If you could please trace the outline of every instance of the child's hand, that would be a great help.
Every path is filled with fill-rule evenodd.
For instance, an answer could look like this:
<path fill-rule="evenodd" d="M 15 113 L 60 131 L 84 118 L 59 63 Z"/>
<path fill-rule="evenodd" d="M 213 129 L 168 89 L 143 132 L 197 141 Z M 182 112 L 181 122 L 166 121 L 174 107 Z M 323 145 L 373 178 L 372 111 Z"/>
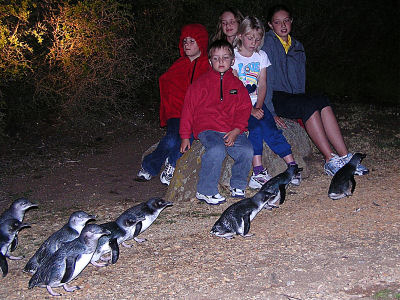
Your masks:
<path fill-rule="evenodd" d="M 259 120 L 263 118 L 264 114 L 264 111 L 260 108 L 256 108 L 252 107 L 251 114 L 254 117 Z"/>
<path fill-rule="evenodd" d="M 190 141 L 189 139 L 182 139 L 181 143 L 180 150 L 181 153 L 185 153 L 187 151 L 191 148 Z"/>
<path fill-rule="evenodd" d="M 233 146 L 235 141 L 237 137 L 240 133 L 240 130 L 237 128 L 236 128 L 231 131 L 225 134 L 223 138 L 225 142 L 225 146 L 229 146 L 227 147 Z"/>
<path fill-rule="evenodd" d="M 286 124 L 283 119 L 277 116 L 274 116 L 274 119 L 276 123 L 279 127 L 286 128 L 287 128 Z"/>

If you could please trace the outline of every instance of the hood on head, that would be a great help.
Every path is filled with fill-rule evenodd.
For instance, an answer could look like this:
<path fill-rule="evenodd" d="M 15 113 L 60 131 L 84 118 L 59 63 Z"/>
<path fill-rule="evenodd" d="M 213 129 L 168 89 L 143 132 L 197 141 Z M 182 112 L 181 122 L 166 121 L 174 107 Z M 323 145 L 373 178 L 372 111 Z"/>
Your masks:
<path fill-rule="evenodd" d="M 190 24 L 186 25 L 182 28 L 180 37 L 179 42 L 180 57 L 186 56 L 183 50 L 183 39 L 189 36 L 195 39 L 197 44 L 198 45 L 201 52 L 201 56 L 207 56 L 208 38 L 208 33 L 206 29 L 203 25 L 199 24 Z"/>

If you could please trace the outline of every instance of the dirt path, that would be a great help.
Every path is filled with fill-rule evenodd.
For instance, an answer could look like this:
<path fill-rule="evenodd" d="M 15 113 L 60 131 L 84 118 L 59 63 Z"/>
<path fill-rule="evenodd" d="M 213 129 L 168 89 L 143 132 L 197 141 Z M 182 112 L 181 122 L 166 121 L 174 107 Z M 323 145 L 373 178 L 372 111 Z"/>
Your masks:
<path fill-rule="evenodd" d="M 378 293 L 389 297 L 380 299 L 398 299 L 400 292 L 400 173 L 393 166 L 392 160 L 370 152 L 366 145 L 361 150 L 369 153 L 364 163 L 371 168 L 371 175 L 356 178 L 357 187 L 353 197 L 333 202 L 326 196 L 330 178 L 323 174 L 319 156 L 315 155 L 313 174 L 298 187 L 290 187 L 286 204 L 273 211 L 262 211 L 251 223 L 253 237 L 228 240 L 210 236 L 209 231 L 221 212 L 235 200 L 229 198 L 227 203 L 218 207 L 207 206 L 193 199 L 166 209 L 157 220 L 143 235 L 148 241 L 130 248 L 122 248 L 117 264 L 105 268 L 87 267 L 73 283 L 83 288 L 70 294 L 56 287 L 65 298 L 84 299 L 315 299 L 367 299 Z M 140 163 L 141 153 L 157 140 L 162 132 L 158 131 L 153 135 L 142 138 L 132 135 L 105 147 L 97 154 L 64 158 L 44 170 L 21 172 L 1 178 L 1 212 L 15 197 L 24 195 L 39 203 L 41 208 L 27 212 L 26 219 L 33 227 L 20 232 L 20 244 L 15 253 L 27 256 L 22 261 L 9 261 L 9 274 L 1 280 L 0 299 L 49 299 L 49 295 L 44 288 L 27 289 L 30 276 L 22 272 L 25 263 L 47 236 L 64 224 L 72 212 L 78 209 L 97 214 L 99 224 L 114 219 L 125 209 L 154 196 L 164 196 L 166 189 L 157 178 L 145 183 L 134 182 L 133 178 Z"/>

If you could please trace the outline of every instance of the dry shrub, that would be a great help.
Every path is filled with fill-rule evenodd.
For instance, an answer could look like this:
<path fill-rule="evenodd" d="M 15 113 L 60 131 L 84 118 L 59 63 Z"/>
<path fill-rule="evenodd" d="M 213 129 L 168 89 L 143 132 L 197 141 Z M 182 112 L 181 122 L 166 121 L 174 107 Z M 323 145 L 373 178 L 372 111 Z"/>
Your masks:
<path fill-rule="evenodd" d="M 67 4 L 48 11 L 45 19 L 50 35 L 51 44 L 45 62 L 38 71 L 35 98 L 38 102 L 45 101 L 50 106 L 57 105 L 61 115 L 65 116 L 100 115 L 110 115 L 118 117 L 132 111 L 134 107 L 132 100 L 135 96 L 135 89 L 147 75 L 150 64 L 146 63 L 135 54 L 134 47 L 132 17 L 128 12 L 129 7 L 124 6 L 113 0 L 90 0 L 73 5 Z"/>

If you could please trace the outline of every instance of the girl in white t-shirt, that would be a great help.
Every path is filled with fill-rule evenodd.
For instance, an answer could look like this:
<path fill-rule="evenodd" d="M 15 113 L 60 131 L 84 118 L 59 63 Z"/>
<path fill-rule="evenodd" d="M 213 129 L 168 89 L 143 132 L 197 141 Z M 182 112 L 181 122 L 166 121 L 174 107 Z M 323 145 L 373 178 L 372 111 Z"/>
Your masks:
<path fill-rule="evenodd" d="M 237 34 L 233 44 L 235 48 L 235 62 L 233 66 L 233 73 L 243 82 L 249 93 L 253 106 L 248 125 L 249 133 L 249 139 L 253 146 L 254 151 L 253 164 L 253 172 L 249 184 L 250 188 L 259 188 L 271 178 L 266 169 L 262 165 L 262 161 L 263 141 L 265 141 L 272 151 L 281 157 L 289 165 L 294 165 L 296 164 L 289 144 L 283 135 L 281 130 L 277 128 L 274 118 L 264 104 L 267 86 L 266 82 L 267 68 L 271 64 L 266 53 L 260 49 L 263 44 L 265 30 L 263 24 L 255 17 L 248 16 L 244 19 L 239 26 Z M 300 184 L 300 177 L 291 180 L 293 184 Z"/>

